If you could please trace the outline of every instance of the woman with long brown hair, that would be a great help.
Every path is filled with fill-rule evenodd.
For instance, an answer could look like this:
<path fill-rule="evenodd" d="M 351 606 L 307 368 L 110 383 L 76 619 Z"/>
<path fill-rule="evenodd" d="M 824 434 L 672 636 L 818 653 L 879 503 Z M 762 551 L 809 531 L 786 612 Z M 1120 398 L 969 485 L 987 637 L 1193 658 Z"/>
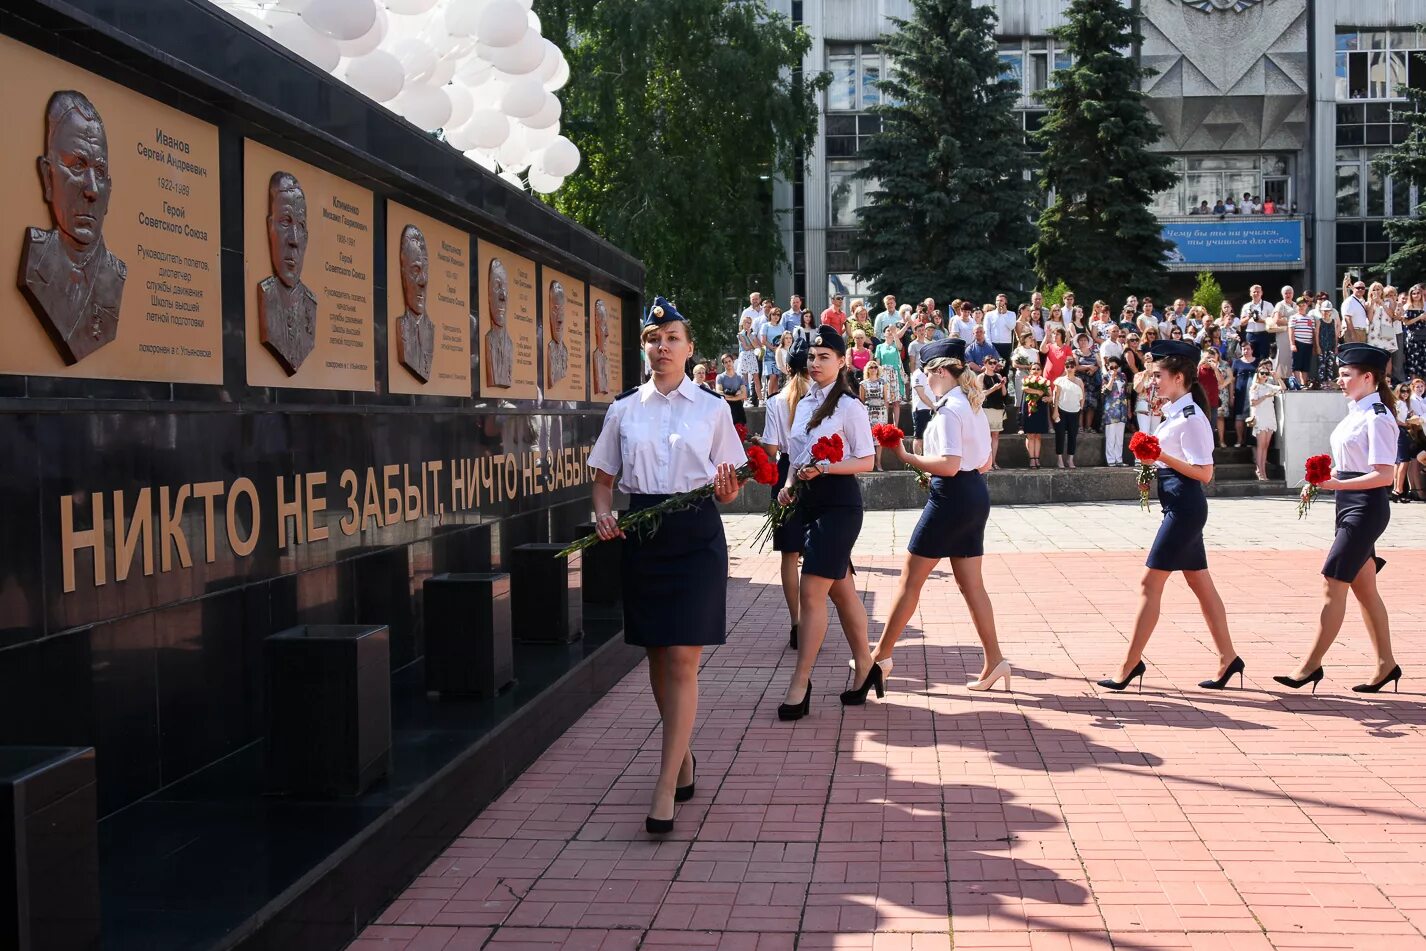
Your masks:
<path fill-rule="evenodd" d="M 1183 341 L 1158 342 L 1152 350 L 1154 375 L 1158 396 L 1163 400 L 1162 419 L 1155 433 L 1162 451 L 1155 465 L 1164 518 L 1146 561 L 1146 570 L 1141 581 L 1141 598 L 1128 651 L 1117 677 L 1100 680 L 1098 685 L 1118 691 L 1138 677 L 1141 683 L 1146 667 L 1142 654 L 1158 622 L 1163 591 L 1170 574 L 1181 571 L 1197 600 L 1220 658 L 1216 677 L 1199 683 L 1205 689 L 1222 689 L 1235 673 L 1241 676 L 1245 665 L 1233 647 L 1225 609 L 1208 569 L 1203 530 L 1208 515 L 1204 486 L 1214 477 L 1213 434 L 1204 393 L 1197 381 L 1198 347 Z"/>
<path fill-rule="evenodd" d="M 1341 630 L 1348 590 L 1356 596 L 1377 660 L 1373 680 L 1351 688 L 1357 693 L 1374 693 L 1403 676 L 1392 652 L 1388 614 L 1377 587 L 1377 575 L 1386 562 L 1376 555 L 1375 545 L 1391 520 L 1389 494 L 1398 446 L 1394 396 L 1386 376 L 1390 358 L 1388 350 L 1364 344 L 1347 344 L 1339 349 L 1339 379 L 1349 402 L 1348 413 L 1330 435 L 1333 475 L 1318 488 L 1335 492 L 1335 539 L 1323 566 L 1324 599 L 1314 643 L 1305 661 L 1290 675 L 1275 676 L 1274 681 L 1296 689 L 1310 683 L 1314 690 L 1324 676 L 1323 659 Z"/>
<path fill-rule="evenodd" d="M 790 423 L 798 405 L 808 392 L 807 361 L 809 349 L 808 340 L 796 340 L 787 358 L 788 380 L 781 390 L 767 402 L 762 444 L 768 452 L 778 454 L 779 486 L 789 479 L 790 459 L 787 448 Z M 773 549 L 780 554 L 780 579 L 790 618 L 789 647 L 795 651 L 798 647 L 800 608 L 800 580 L 799 567 L 804 545 L 804 528 L 799 510 L 794 508 L 787 518 L 773 533 Z"/>

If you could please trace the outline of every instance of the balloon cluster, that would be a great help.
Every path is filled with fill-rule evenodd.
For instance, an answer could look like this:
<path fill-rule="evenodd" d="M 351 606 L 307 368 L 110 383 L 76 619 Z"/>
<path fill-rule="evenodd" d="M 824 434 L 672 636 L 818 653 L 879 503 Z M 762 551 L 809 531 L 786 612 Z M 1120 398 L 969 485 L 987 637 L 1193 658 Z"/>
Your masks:
<path fill-rule="evenodd" d="M 443 139 L 469 159 L 518 187 L 551 194 L 581 163 L 578 148 L 560 132 L 561 103 L 555 94 L 569 79 L 569 66 L 560 50 L 541 34 L 541 25 L 530 0 L 210 0 L 290 50 L 428 132 L 441 131 Z"/>

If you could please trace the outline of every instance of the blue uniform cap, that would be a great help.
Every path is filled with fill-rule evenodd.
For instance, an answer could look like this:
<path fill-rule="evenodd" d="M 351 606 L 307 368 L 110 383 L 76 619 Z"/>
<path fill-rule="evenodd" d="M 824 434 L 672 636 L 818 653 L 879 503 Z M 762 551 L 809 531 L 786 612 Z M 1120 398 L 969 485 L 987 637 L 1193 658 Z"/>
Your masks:
<path fill-rule="evenodd" d="M 1187 341 L 1167 339 L 1155 341 L 1148 350 L 1155 359 L 1161 359 L 1169 357 L 1178 357 L 1191 360 L 1196 362 L 1200 358 L 1201 350 L 1198 345 Z"/>
<path fill-rule="evenodd" d="M 787 360 L 789 368 L 793 373 L 802 373 L 806 371 L 808 357 L 810 348 L 805 338 L 796 340 L 793 344 L 788 354 Z"/>
<path fill-rule="evenodd" d="M 923 367 L 932 360 L 943 358 L 951 358 L 964 360 L 967 346 L 965 339 L 955 337 L 949 337 L 923 344 L 918 353 L 920 362 Z"/>
<path fill-rule="evenodd" d="M 676 321 L 688 322 L 686 318 L 669 302 L 661 296 L 656 296 L 643 321 L 643 326 L 654 326 Z"/>
<path fill-rule="evenodd" d="M 1380 372 L 1385 370 L 1390 358 L 1389 352 L 1379 347 L 1364 343 L 1348 343 L 1340 346 L 1338 350 L 1338 362 L 1343 365 L 1360 366 Z"/>
<path fill-rule="evenodd" d="M 816 329 L 810 342 L 810 347 L 820 347 L 833 350 L 840 355 L 845 355 L 846 347 L 845 340 L 837 330 L 829 325 L 823 324 Z"/>

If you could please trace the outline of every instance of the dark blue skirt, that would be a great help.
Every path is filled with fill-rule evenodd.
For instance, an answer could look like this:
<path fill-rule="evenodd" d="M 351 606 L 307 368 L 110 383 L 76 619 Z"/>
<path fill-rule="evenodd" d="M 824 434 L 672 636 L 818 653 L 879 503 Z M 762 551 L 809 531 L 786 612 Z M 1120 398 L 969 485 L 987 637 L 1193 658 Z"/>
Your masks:
<path fill-rule="evenodd" d="M 1207 502 L 1202 483 L 1167 468 L 1157 470 L 1158 484 L 1158 496 L 1165 514 L 1145 564 L 1148 568 L 1170 572 L 1206 570 L 1208 566 L 1202 531 L 1207 521 Z"/>
<path fill-rule="evenodd" d="M 851 553 L 861 528 L 863 517 L 863 504 L 856 477 L 852 475 L 826 475 L 800 484 L 800 503 L 805 531 L 802 573 L 833 580 L 843 579 L 851 567 Z"/>
<path fill-rule="evenodd" d="M 990 510 L 990 500 L 986 481 L 979 471 L 969 470 L 950 477 L 933 476 L 928 499 L 908 544 L 908 551 L 915 556 L 939 559 L 979 557 L 983 555 L 984 533 Z"/>
<path fill-rule="evenodd" d="M 1369 558 L 1375 561 L 1377 572 L 1387 563 L 1375 555 L 1375 543 L 1389 525 L 1390 516 L 1389 487 L 1357 491 L 1336 491 L 1335 496 L 1335 520 L 1336 534 L 1321 572 L 1326 577 L 1349 583 L 1354 580 Z M 1363 473 L 1337 472 L 1336 479 L 1356 478 Z"/>
<path fill-rule="evenodd" d="M 773 531 L 773 549 L 778 552 L 802 554 L 805 544 L 805 529 L 801 505 L 794 505 L 783 524 Z M 774 498 L 786 482 L 790 467 L 790 457 L 785 453 L 781 453 L 778 463 L 779 482 L 773 488 Z"/>
<path fill-rule="evenodd" d="M 665 515 L 654 535 L 641 539 L 631 534 L 622 543 L 623 607 L 626 643 L 643 647 L 722 645 L 725 641 L 728 558 L 723 526 L 716 503 L 709 497 L 694 508 Z M 663 501 L 667 495 L 631 495 L 630 512 L 639 511 Z"/>

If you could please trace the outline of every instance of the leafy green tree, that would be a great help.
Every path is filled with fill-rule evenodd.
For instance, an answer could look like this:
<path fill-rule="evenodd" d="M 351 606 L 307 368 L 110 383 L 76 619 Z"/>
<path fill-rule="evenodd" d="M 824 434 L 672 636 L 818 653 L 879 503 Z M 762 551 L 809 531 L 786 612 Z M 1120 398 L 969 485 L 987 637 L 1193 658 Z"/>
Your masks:
<path fill-rule="evenodd" d="M 859 261 L 858 277 L 873 283 L 874 296 L 893 292 L 906 299 L 931 296 L 941 301 L 961 297 L 979 300 L 994 290 L 1024 288 L 1031 278 L 1026 250 L 1034 236 L 1030 220 L 1035 191 L 1027 176 L 1025 141 L 1015 110 L 1019 86 L 1003 74 L 994 35 L 995 15 L 991 7 L 968 0 L 912 0 L 912 18 L 892 20 L 896 30 L 881 43 L 891 63 L 890 76 L 878 83 L 888 101 L 878 107 L 883 129 L 860 150 L 868 165 L 858 174 L 876 184 L 860 214 L 860 227 L 854 245 Z"/>
<path fill-rule="evenodd" d="M 1043 293 L 1043 299 L 1046 307 L 1052 307 L 1058 305 L 1062 305 L 1066 294 L 1071 292 L 1072 289 L 1063 279 L 1058 282 Z"/>
<path fill-rule="evenodd" d="M 1408 108 L 1393 111 L 1394 120 L 1407 126 L 1406 138 L 1374 159 L 1374 167 L 1382 175 L 1392 177 L 1397 184 L 1416 185 L 1423 202 L 1414 208 L 1411 215 L 1389 219 L 1385 224 L 1386 233 L 1397 247 L 1393 254 L 1374 272 L 1381 278 L 1389 274 L 1408 275 L 1411 280 L 1426 267 L 1426 210 L 1426 110 L 1426 90 L 1400 86 L 1396 92 L 1407 99 Z"/>
<path fill-rule="evenodd" d="M 1045 284 L 1065 279 L 1087 299 L 1113 299 L 1126 293 L 1161 294 L 1166 280 L 1165 255 L 1170 248 L 1149 205 L 1154 195 L 1172 186 L 1177 178 L 1166 155 L 1151 150 L 1161 136 L 1138 83 L 1154 71 L 1140 67 L 1126 51 L 1141 40 L 1139 11 L 1121 0 L 1071 0 L 1065 11 L 1066 25 L 1051 32 L 1073 59 L 1070 68 L 1055 72 L 1056 82 L 1041 95 L 1048 110 L 1035 139 L 1044 149 L 1041 159 L 1041 185 L 1055 196 L 1039 217 L 1039 236 L 1032 250 L 1036 271 Z"/>
<path fill-rule="evenodd" d="M 550 198 L 553 206 L 645 262 L 647 295 L 663 294 L 689 316 L 702 347 L 716 347 L 735 333 L 735 311 L 727 302 L 757 287 L 769 294 L 772 274 L 782 256 L 778 221 L 772 210 L 771 177 L 792 174 L 797 157 L 813 147 L 817 127 L 816 92 L 827 85 L 824 77 L 800 78 L 795 71 L 812 43 L 808 34 L 759 0 L 536 0 L 545 35 L 564 49 L 572 77 L 562 92 L 562 130 L 582 150 L 582 167 Z"/>
<path fill-rule="evenodd" d="M 1204 270 L 1197 273 L 1197 283 L 1192 298 L 1192 305 L 1204 307 L 1210 318 L 1216 319 L 1224 299 L 1224 291 L 1212 271 Z"/>

